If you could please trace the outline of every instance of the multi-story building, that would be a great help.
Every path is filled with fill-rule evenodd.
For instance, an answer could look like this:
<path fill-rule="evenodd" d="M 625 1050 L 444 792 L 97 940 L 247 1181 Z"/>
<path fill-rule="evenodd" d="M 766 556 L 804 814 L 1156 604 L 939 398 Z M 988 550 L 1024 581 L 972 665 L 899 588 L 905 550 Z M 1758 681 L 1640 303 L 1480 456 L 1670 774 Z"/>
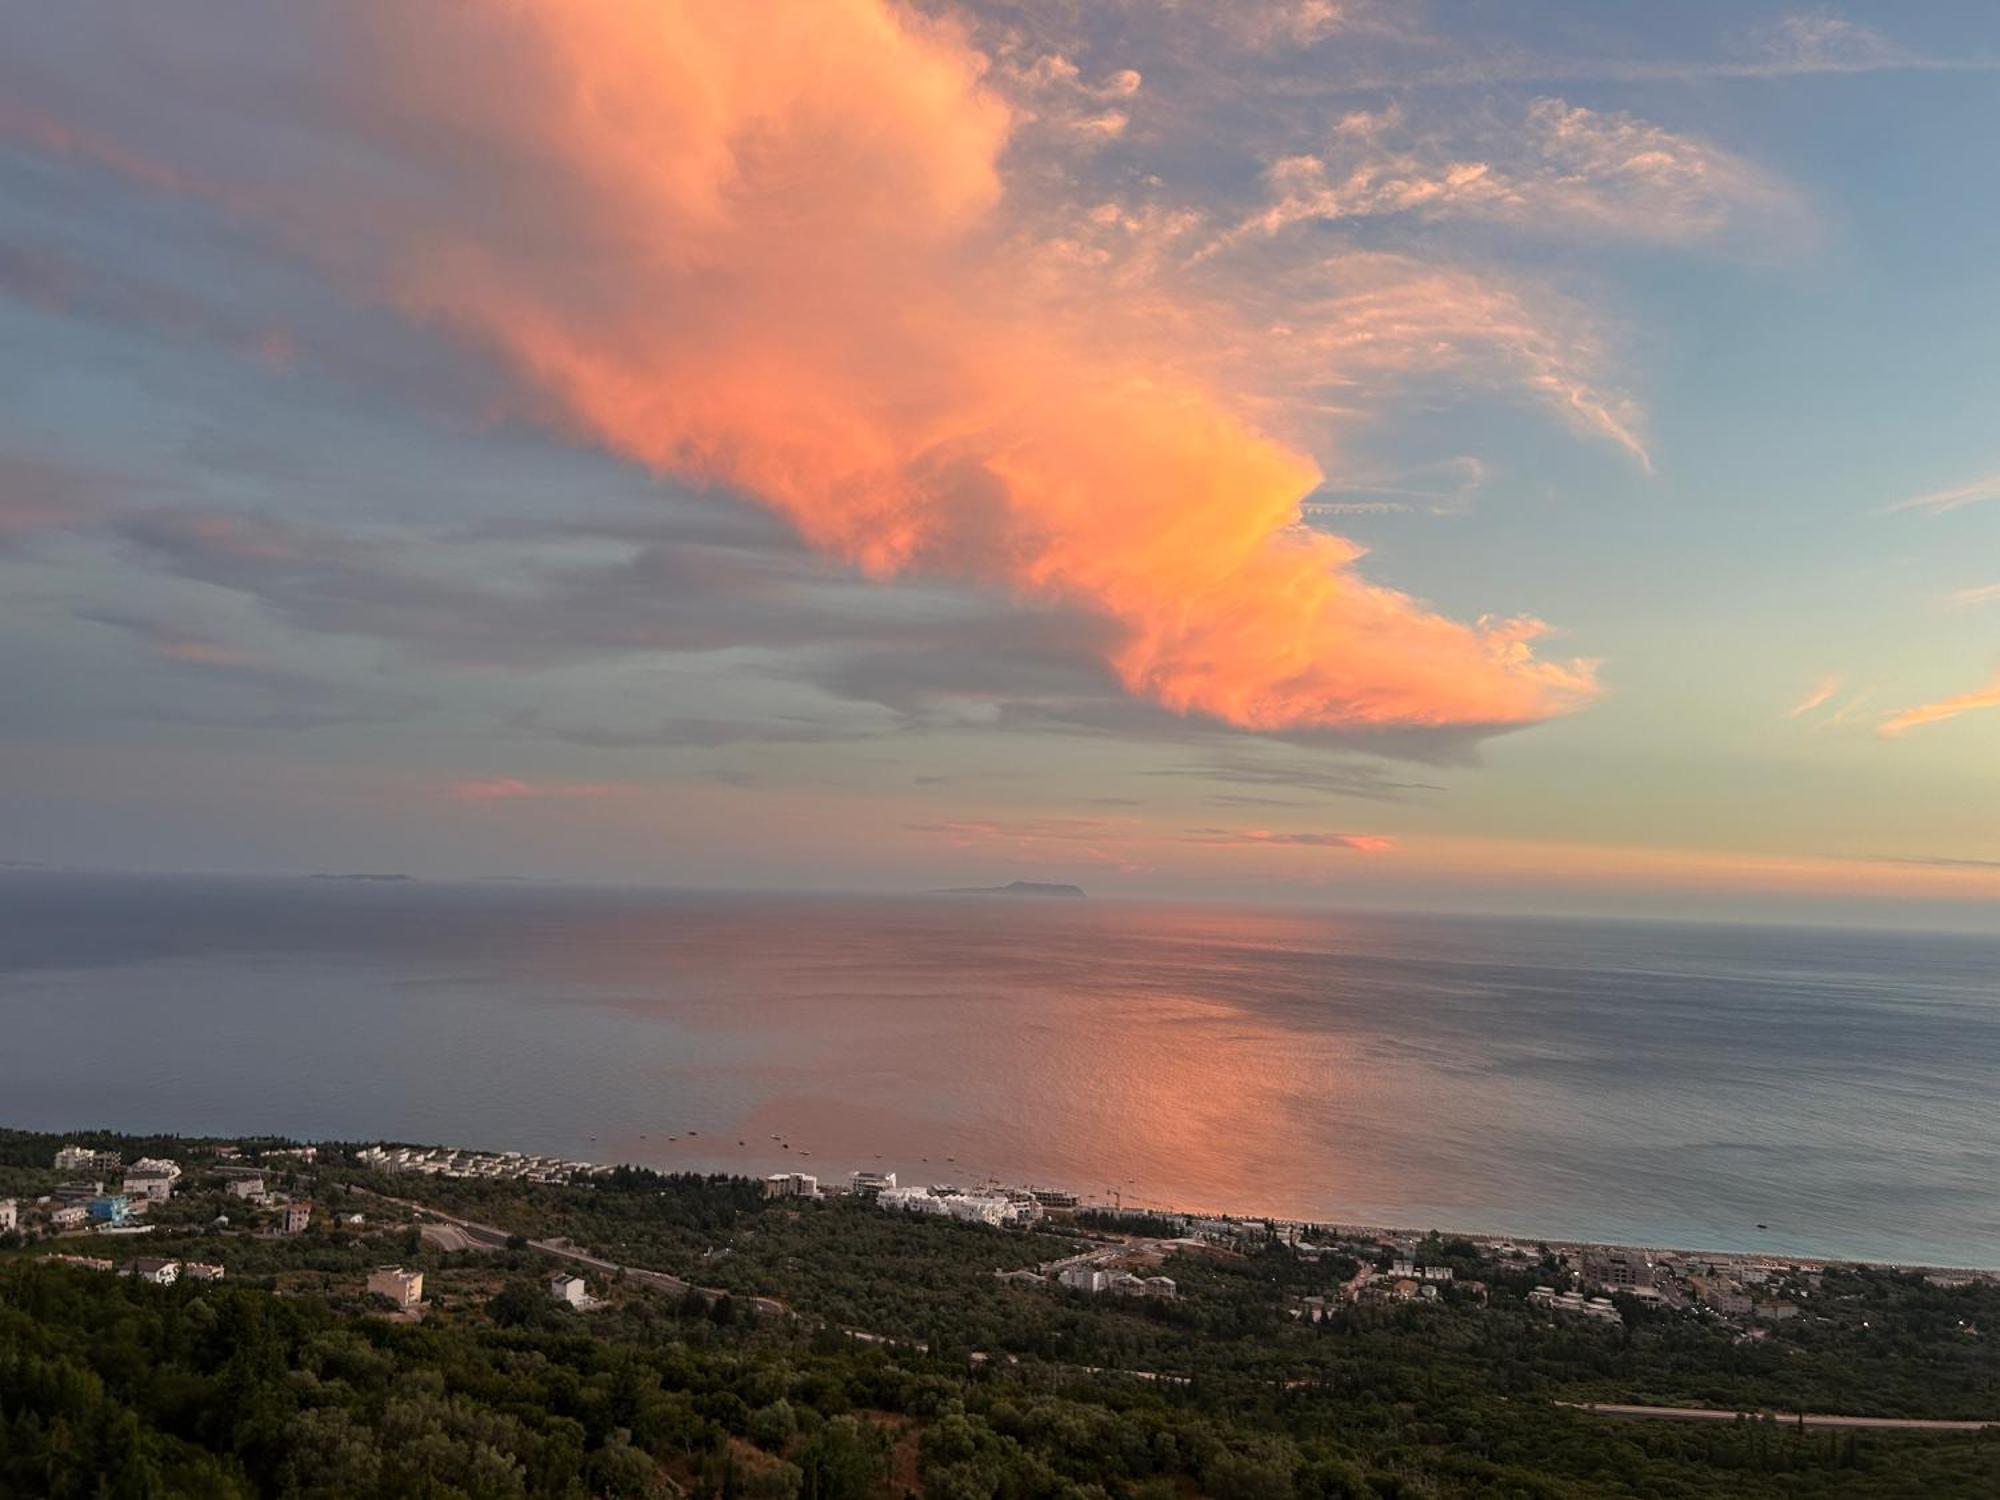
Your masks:
<path fill-rule="evenodd" d="M 1039 1217 L 1041 1210 L 1030 1196 L 1015 1197 L 1004 1193 L 971 1193 L 944 1186 L 925 1187 L 886 1187 L 875 1196 L 880 1207 L 943 1216 L 996 1226 L 1027 1222 Z"/>
<path fill-rule="evenodd" d="M 1655 1267 L 1650 1257 L 1634 1252 L 1604 1251 L 1586 1253 L 1581 1259 L 1581 1278 L 1588 1287 L 1608 1288 L 1617 1291 L 1629 1291 L 1642 1288 L 1650 1289 L 1654 1285 Z"/>
<path fill-rule="evenodd" d="M 564 1274 L 555 1276 L 549 1283 L 549 1291 L 552 1298 L 574 1308 L 586 1308 L 591 1302 L 584 1277 Z"/>
<path fill-rule="evenodd" d="M 284 1234 L 295 1235 L 303 1233 L 309 1226 L 312 1218 L 313 1206 L 310 1201 L 295 1201 L 286 1204 L 282 1211 L 281 1229 Z"/>
<path fill-rule="evenodd" d="M 18 1207 L 15 1198 L 0 1199 L 0 1233 L 16 1230 L 19 1224 Z"/>
<path fill-rule="evenodd" d="M 82 1203 L 55 1206 L 49 1216 L 51 1227 L 60 1230 L 69 1230 L 81 1227 L 89 1221 L 89 1208 Z"/>
<path fill-rule="evenodd" d="M 422 1301 L 423 1272 L 397 1266 L 384 1266 L 372 1271 L 367 1280 L 367 1292 L 386 1298 L 399 1309 L 410 1309 L 418 1306 Z"/>
<path fill-rule="evenodd" d="M 122 1166 L 122 1154 L 115 1151 L 103 1151 L 67 1143 L 54 1156 L 54 1168 L 58 1171 L 116 1171 Z"/>
<path fill-rule="evenodd" d="M 88 1216 L 93 1220 L 101 1220 L 114 1225 L 124 1224 L 131 1216 L 130 1199 L 123 1193 L 100 1195 L 89 1200 L 87 1207 Z"/>
<path fill-rule="evenodd" d="M 1547 1286 L 1538 1286 L 1529 1293 L 1528 1300 L 1531 1304 L 1555 1311 L 1594 1319 L 1605 1322 L 1622 1322 L 1622 1316 L 1608 1298 L 1599 1297 L 1586 1298 L 1579 1292 L 1558 1292 Z"/>
<path fill-rule="evenodd" d="M 150 1170 L 143 1171 L 136 1165 L 125 1173 L 122 1184 L 122 1191 L 130 1199 L 162 1204 L 171 1198 L 176 1177 L 164 1173 Z"/>
<path fill-rule="evenodd" d="M 156 1285 L 172 1285 L 178 1278 L 182 1269 L 181 1263 L 175 1259 L 142 1257 L 131 1261 L 123 1273 Z"/>
<path fill-rule="evenodd" d="M 817 1198 L 819 1194 L 818 1178 L 811 1174 L 792 1172 L 772 1174 L 764 1179 L 764 1192 L 766 1197 L 794 1197 Z"/>
<path fill-rule="evenodd" d="M 851 1173 L 851 1189 L 858 1194 L 873 1195 L 897 1188 L 897 1175 L 893 1172 L 886 1173 L 863 1169 L 858 1169 Z"/>
<path fill-rule="evenodd" d="M 1066 1266 L 1056 1278 L 1062 1286 L 1093 1293 L 1108 1293 L 1114 1295 L 1171 1298 L 1177 1296 L 1177 1285 L 1171 1278 L 1162 1275 L 1140 1276 L 1124 1270 L 1107 1270 L 1084 1263 Z"/>

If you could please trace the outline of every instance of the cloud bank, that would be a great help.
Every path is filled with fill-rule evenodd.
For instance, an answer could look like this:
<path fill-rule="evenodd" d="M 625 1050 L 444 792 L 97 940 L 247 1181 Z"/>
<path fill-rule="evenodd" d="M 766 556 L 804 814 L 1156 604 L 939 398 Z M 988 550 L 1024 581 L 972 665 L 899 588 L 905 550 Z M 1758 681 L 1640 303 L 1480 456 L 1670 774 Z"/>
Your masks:
<path fill-rule="evenodd" d="M 984 61 L 955 29 L 872 0 L 758 8 L 675 5 L 578 7 L 541 0 L 498 13 L 437 6 L 377 8 L 350 36 L 346 104 L 402 181 L 314 216 L 339 258 L 410 312 L 501 358 L 538 398 L 538 414 L 665 474 L 723 485 L 779 511 L 814 545 L 881 577 L 911 571 L 1004 586 L 1021 598 L 1079 607 L 1114 624 L 1108 664 L 1132 694 L 1252 729 L 1525 723 L 1573 708 L 1593 695 L 1590 664 L 1538 660 L 1533 619 L 1456 623 L 1356 573 L 1359 547 L 1294 524 L 1320 473 L 1309 458 L 1258 429 L 1242 392 L 1215 389 L 1190 368 L 1200 318 L 1161 336 L 1153 312 L 1025 278 L 1000 170 L 1015 121 L 982 79 Z"/>
<path fill-rule="evenodd" d="M 358 293 L 450 335 L 509 374 L 519 415 L 673 477 L 747 498 L 780 514 L 814 547 L 877 577 L 911 574 L 974 584 L 1099 620 L 1095 647 L 1126 692 L 1172 711 L 1268 731 L 1510 727 L 1573 710 L 1596 694 L 1592 662 L 1540 659 L 1541 622 L 1525 617 L 1458 622 L 1360 574 L 1358 545 L 1298 524 L 1320 466 L 1266 421 L 1273 397 L 1249 376 L 1260 313 L 1051 251 L 1043 198 L 1009 191 L 1027 120 L 958 25 L 879 0 L 761 6 L 661 3 L 450 5 L 421 1 L 318 9 L 301 73 L 299 119 L 315 171 L 281 170 L 208 120 L 180 134 L 208 159 L 151 163 L 174 131 L 129 122 L 146 100 L 89 105 L 125 119 L 128 141 L 89 122 L 38 127 L 29 144 L 93 158 L 149 190 L 213 198 L 237 221 L 261 223 Z M 1374 378 L 1385 360 L 1377 337 L 1353 340 L 1345 377 L 1339 338 L 1286 331 L 1323 380 Z M 1435 320 L 1442 300 L 1406 281 L 1334 314 Z M 1424 338 L 1511 339 L 1513 324 L 1482 310 Z M 1588 403 L 1559 364 L 1531 374 L 1556 399 Z M 1136 72 L 1091 87 L 1136 95 Z"/>

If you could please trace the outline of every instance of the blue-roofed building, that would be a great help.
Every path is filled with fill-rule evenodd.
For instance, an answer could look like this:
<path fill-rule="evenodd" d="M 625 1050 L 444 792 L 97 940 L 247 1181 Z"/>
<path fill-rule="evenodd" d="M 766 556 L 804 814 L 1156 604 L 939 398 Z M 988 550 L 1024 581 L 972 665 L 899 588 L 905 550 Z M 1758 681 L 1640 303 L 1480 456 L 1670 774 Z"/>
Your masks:
<path fill-rule="evenodd" d="M 123 1193 L 100 1195 L 90 1199 L 87 1205 L 89 1215 L 92 1220 L 100 1220 L 115 1224 L 124 1224 L 130 1217 L 130 1199 Z"/>

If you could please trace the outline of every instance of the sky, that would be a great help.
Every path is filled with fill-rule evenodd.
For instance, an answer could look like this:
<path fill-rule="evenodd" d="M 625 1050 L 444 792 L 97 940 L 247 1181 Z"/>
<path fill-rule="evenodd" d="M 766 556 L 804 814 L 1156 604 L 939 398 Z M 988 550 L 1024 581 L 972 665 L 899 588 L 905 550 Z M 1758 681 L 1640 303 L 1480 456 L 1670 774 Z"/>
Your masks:
<path fill-rule="evenodd" d="M 27 866 L 536 878 L 730 888 L 899 890 L 1059 879 L 1097 894 L 1382 907 L 2000 927 L 2000 18 L 1987 6 L 1123 0 L 637 0 L 0 4 L 0 768 L 0 860 Z"/>

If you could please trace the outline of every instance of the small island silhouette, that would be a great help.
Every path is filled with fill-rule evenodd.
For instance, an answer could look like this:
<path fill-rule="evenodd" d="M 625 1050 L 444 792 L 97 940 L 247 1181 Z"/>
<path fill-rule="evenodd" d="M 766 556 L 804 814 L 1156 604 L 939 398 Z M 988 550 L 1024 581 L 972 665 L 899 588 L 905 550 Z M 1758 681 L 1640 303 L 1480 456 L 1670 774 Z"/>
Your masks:
<path fill-rule="evenodd" d="M 1086 892 L 1080 887 L 1073 884 L 1017 880 L 1001 886 L 949 888 L 934 891 L 930 894 L 964 896 L 996 896 L 1075 900 L 1086 898 Z"/>

